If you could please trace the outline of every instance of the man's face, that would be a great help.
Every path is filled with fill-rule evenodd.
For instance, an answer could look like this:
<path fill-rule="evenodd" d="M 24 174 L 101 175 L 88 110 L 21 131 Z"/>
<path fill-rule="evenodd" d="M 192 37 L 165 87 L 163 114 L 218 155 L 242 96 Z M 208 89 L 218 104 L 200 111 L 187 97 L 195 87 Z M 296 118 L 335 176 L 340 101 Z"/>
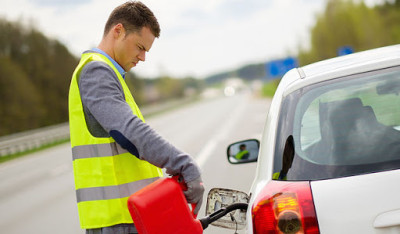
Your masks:
<path fill-rule="evenodd" d="M 135 32 L 126 34 L 126 31 L 123 29 L 121 34 L 116 40 L 114 48 L 114 59 L 127 73 L 132 67 L 136 66 L 139 61 L 145 61 L 145 53 L 149 51 L 155 39 L 155 37 L 147 27 L 143 27 L 139 32 Z"/>

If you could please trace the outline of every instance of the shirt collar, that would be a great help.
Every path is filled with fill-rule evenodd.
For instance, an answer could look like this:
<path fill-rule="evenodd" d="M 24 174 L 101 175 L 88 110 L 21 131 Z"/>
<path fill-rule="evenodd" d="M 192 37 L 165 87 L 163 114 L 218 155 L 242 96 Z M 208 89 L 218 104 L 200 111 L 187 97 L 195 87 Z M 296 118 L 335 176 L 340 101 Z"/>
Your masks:
<path fill-rule="evenodd" d="M 119 73 L 120 73 L 123 78 L 125 78 L 125 74 L 126 74 L 125 70 L 113 59 L 106 53 L 100 49 L 98 48 L 93 48 L 92 51 L 99 53 L 103 55 L 108 58 L 117 69 Z"/>

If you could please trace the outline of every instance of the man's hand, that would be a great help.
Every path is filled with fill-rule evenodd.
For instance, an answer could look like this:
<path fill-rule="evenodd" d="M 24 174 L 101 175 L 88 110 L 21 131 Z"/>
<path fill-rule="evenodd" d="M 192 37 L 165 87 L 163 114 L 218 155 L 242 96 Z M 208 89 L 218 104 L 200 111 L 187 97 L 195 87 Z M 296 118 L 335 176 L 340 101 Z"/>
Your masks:
<path fill-rule="evenodd" d="M 199 211 L 202 204 L 203 196 L 204 192 L 204 188 L 203 183 L 200 176 L 198 178 L 192 181 L 186 183 L 188 189 L 185 192 L 184 190 L 184 194 L 186 198 L 188 203 L 195 204 L 196 204 L 196 207 L 194 211 L 194 214 L 197 215 Z"/>

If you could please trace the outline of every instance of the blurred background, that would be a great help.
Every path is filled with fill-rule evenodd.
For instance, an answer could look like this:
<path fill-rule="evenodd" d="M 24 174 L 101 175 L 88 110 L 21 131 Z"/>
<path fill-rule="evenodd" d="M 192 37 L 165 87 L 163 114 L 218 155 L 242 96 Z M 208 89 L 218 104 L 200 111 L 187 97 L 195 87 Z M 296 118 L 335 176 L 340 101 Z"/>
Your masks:
<path fill-rule="evenodd" d="M 400 0 L 193 0 L 172 0 L 168 1 L 142 0 L 156 15 L 161 26 L 161 34 L 146 57 L 146 62 L 140 64 L 128 73 L 126 80 L 136 101 L 144 113 L 148 123 L 164 137 L 194 157 L 202 168 L 207 191 L 213 187 L 226 187 L 249 191 L 256 164 L 231 166 L 226 159 L 225 152 L 227 144 L 247 138 L 260 139 L 270 101 L 283 74 L 290 69 L 325 59 L 378 47 L 400 43 Z M 6 233 L 80 233 L 74 194 L 68 126 L 68 92 L 71 76 L 82 52 L 97 46 L 101 39 L 104 25 L 111 11 L 125 1 L 89 0 L 0 0 L 0 177 L 0 229 Z M 220 229 L 210 228 L 207 233 L 226 233 Z"/>
<path fill-rule="evenodd" d="M 288 57 L 294 58 L 290 63 L 294 66 L 300 66 L 320 60 L 337 56 L 340 49 L 348 53 L 398 43 L 400 39 L 400 0 L 367 0 L 363 1 L 337 0 L 258 0 L 246 1 L 242 0 L 196 1 L 163 1 L 147 0 L 143 2 L 150 7 L 158 18 L 162 29 L 160 38 L 155 41 L 145 63 L 141 63 L 129 73 L 127 80 L 137 102 L 141 106 L 164 101 L 199 95 L 211 87 L 221 88 L 229 78 L 238 78 L 246 86 L 255 81 L 264 83 L 283 75 L 268 68 L 268 63 L 275 60 L 284 60 Z M 104 25 L 111 10 L 124 1 L 103 1 L 99 0 L 77 1 L 51 0 L 3 0 L 0 12 L 0 136 L 35 128 L 61 123 L 67 121 L 67 95 L 71 74 L 82 52 L 95 46 L 100 42 Z"/>

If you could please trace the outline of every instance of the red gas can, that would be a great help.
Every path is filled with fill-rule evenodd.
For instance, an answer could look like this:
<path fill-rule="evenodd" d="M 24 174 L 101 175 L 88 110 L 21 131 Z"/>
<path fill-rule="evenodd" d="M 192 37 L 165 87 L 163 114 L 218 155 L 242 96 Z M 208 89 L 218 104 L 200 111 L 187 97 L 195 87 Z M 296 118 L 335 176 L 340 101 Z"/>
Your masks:
<path fill-rule="evenodd" d="M 203 233 L 202 225 L 199 220 L 195 219 L 194 215 L 190 209 L 182 191 L 182 185 L 177 182 L 177 177 L 173 178 L 161 178 L 151 184 L 131 195 L 128 200 L 128 207 L 133 220 L 137 229 L 140 234 L 198 234 Z"/>

